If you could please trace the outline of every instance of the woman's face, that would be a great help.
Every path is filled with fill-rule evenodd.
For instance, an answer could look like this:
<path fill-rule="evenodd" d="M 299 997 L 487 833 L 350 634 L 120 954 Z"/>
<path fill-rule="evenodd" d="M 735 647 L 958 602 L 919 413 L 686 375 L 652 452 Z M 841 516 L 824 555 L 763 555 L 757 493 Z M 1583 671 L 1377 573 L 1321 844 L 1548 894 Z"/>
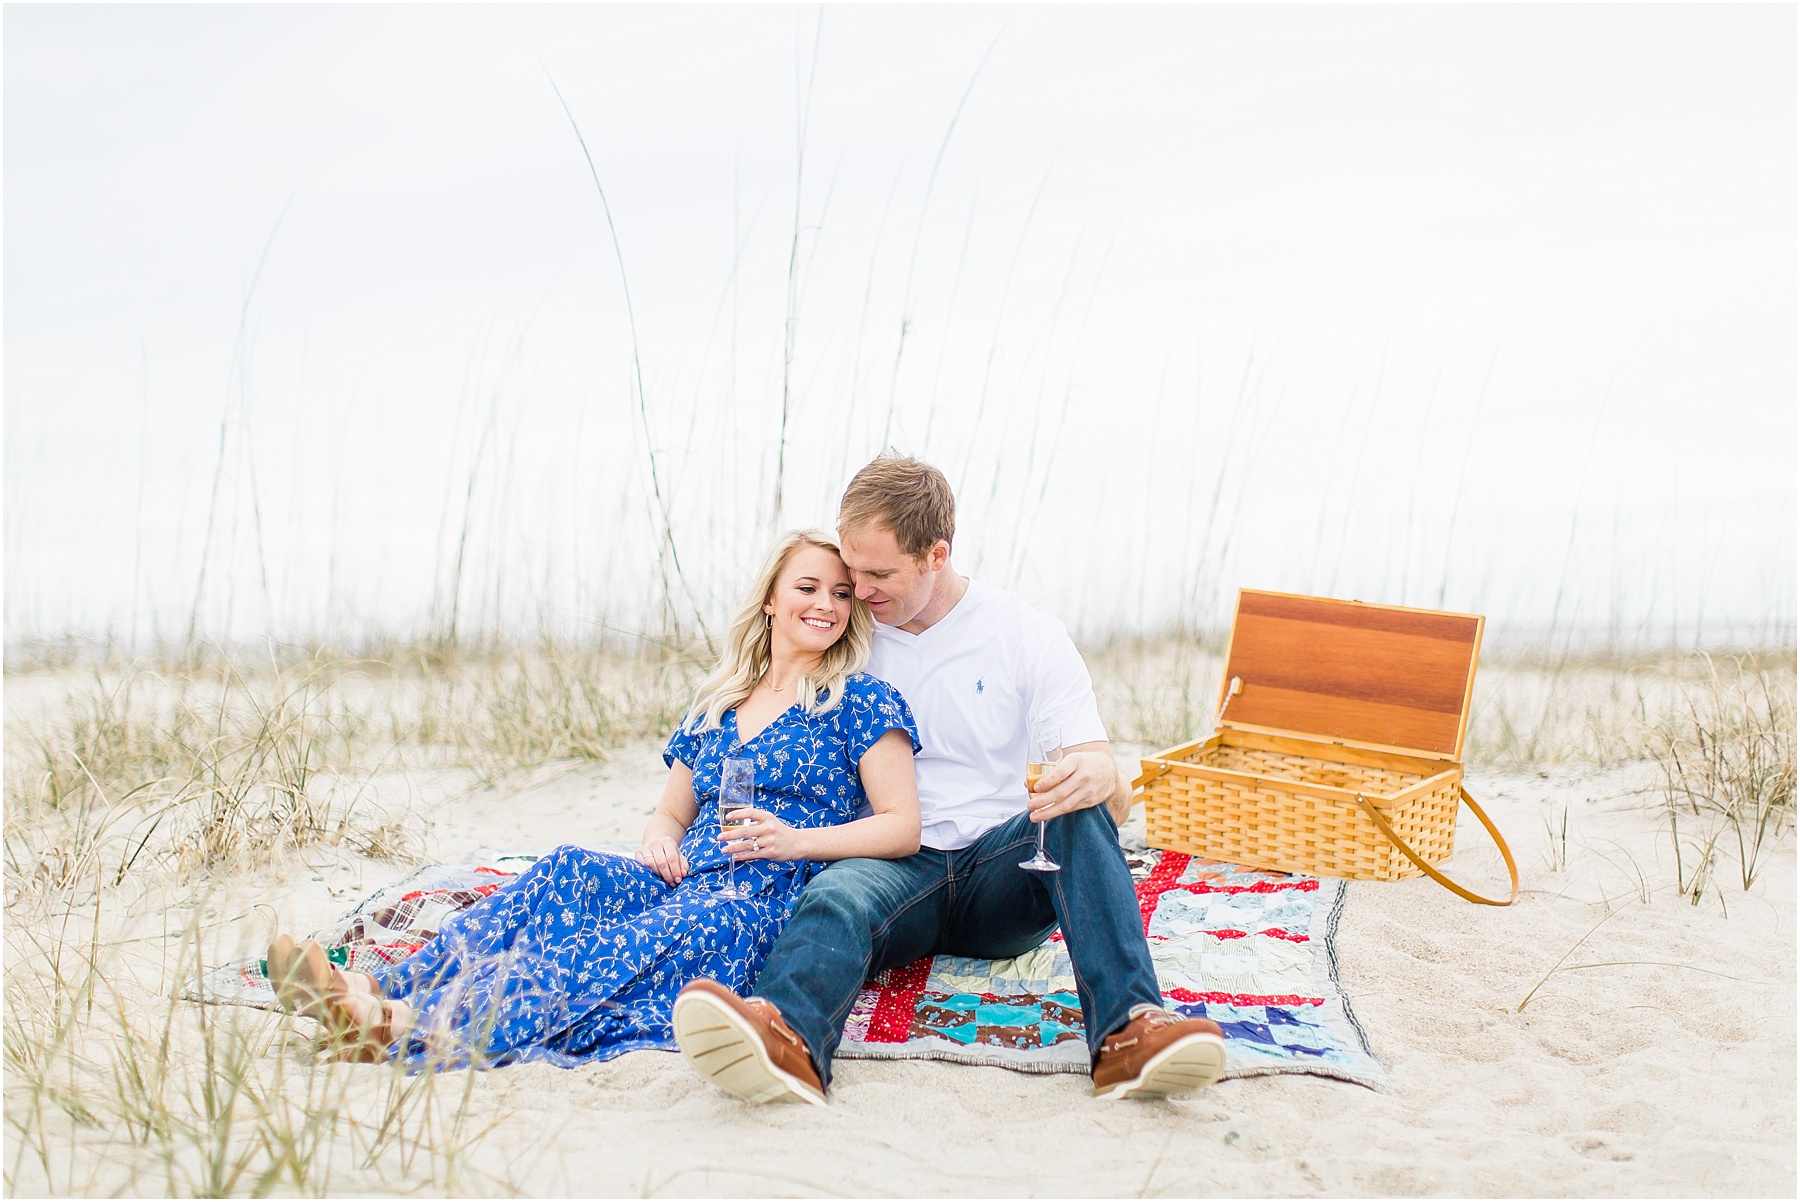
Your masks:
<path fill-rule="evenodd" d="M 822 653 L 834 644 L 848 626 L 855 591 L 843 562 L 834 552 L 804 544 L 790 556 L 777 578 L 773 593 L 763 608 L 771 618 L 771 633 L 778 649 L 783 645 L 803 653 Z"/>

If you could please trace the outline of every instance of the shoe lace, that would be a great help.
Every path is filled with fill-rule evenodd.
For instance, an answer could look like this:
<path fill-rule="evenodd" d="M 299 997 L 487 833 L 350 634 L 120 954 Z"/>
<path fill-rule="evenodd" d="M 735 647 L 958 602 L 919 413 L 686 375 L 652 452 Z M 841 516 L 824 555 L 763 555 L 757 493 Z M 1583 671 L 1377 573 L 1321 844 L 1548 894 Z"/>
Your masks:
<path fill-rule="evenodd" d="M 759 998 L 747 999 L 746 1005 L 761 1015 L 769 1024 L 770 1028 L 788 1042 L 796 1047 L 802 1046 L 799 1037 L 792 1031 L 781 1017 L 779 1012 L 771 1003 Z"/>
<path fill-rule="evenodd" d="M 1104 1043 L 1103 1051 L 1116 1052 L 1135 1045 L 1140 1036 L 1172 1024 L 1182 1021 L 1181 1017 L 1164 1010 L 1145 1010 L 1126 1028 Z M 1125 1032 L 1138 1023 L 1143 1024 L 1137 1033 L 1125 1038 Z"/>

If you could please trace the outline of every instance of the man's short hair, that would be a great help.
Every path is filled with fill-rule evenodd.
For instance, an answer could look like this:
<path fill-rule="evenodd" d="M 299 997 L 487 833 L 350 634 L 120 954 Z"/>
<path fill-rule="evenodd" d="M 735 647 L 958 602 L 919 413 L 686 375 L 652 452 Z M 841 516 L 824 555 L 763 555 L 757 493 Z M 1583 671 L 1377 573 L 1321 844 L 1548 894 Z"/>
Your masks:
<path fill-rule="evenodd" d="M 940 470 L 913 457 L 884 453 L 859 470 L 848 485 L 841 500 L 838 521 L 839 532 L 855 532 L 878 524 L 890 530 L 901 552 L 915 559 L 923 558 L 937 541 L 953 542 L 955 523 L 955 502 L 950 483 Z"/>

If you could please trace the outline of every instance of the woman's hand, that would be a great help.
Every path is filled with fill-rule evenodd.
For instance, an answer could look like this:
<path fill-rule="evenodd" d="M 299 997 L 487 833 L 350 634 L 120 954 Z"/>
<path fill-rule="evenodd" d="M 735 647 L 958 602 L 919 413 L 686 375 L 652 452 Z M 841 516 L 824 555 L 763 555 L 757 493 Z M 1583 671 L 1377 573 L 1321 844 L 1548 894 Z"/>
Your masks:
<path fill-rule="evenodd" d="M 636 859 L 650 867 L 667 883 L 672 886 L 680 883 L 689 872 L 689 865 L 680 850 L 679 841 L 671 837 L 663 836 L 649 839 L 634 853 Z"/>
<path fill-rule="evenodd" d="M 808 831 L 785 824 L 768 811 L 747 807 L 727 812 L 727 821 L 747 824 L 732 826 L 722 840 L 724 848 L 734 861 L 763 860 L 789 861 L 813 858 L 806 847 Z"/>

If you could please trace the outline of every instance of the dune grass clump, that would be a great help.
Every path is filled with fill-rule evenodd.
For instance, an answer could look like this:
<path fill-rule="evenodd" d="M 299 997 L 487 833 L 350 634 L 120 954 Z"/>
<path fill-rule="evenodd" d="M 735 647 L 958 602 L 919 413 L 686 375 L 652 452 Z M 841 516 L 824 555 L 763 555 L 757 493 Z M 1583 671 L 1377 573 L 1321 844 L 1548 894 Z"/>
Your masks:
<path fill-rule="evenodd" d="M 395 743 L 444 752 L 454 763 L 472 770 L 483 784 L 497 782 L 518 771 L 557 761 L 602 761 L 619 746 L 638 739 L 663 739 L 682 715 L 705 663 L 698 655 L 681 649 L 618 650 L 604 646 L 572 646 L 546 638 L 534 642 L 397 660 L 396 668 L 415 675 L 420 692 L 389 707 L 389 729 Z"/>
<path fill-rule="evenodd" d="M 27 893 L 58 890 L 90 878 L 116 884 L 155 865 L 186 876 L 256 867 L 283 852 L 320 844 L 345 845 L 365 854 L 403 857 L 410 853 L 401 831 L 361 788 L 371 747 L 369 719 L 341 693 L 328 666 L 274 666 L 252 677 L 234 670 L 186 676 L 160 673 L 136 665 L 76 678 L 48 711 L 9 724 L 6 782 L 5 852 L 9 905 Z"/>
<path fill-rule="evenodd" d="M 514 1182 L 474 1163 L 475 1150 L 505 1116 L 480 1104 L 474 1073 L 410 1075 L 397 1065 L 353 1066 L 319 1058 L 297 1021 L 259 1011 L 185 1002 L 149 983 L 159 976 L 172 986 L 199 974 L 200 915 L 165 948 L 147 949 L 142 940 L 100 938 L 96 933 L 125 907 L 111 885 L 94 883 L 92 932 L 43 928 L 9 933 L 5 991 L 5 1183 L 8 1194 L 163 1194 L 169 1196 L 327 1196 L 335 1192 L 518 1192 Z"/>
<path fill-rule="evenodd" d="M 88 662 L 84 668 L 52 667 L 31 682 L 52 699 L 39 712 L 9 719 L 6 776 L 5 859 L 10 899 L 94 877 L 103 862 L 114 884 L 157 865 L 190 876 L 251 869 L 298 848 L 336 845 L 374 858 L 407 860 L 417 853 L 415 834 L 374 800 L 373 778 L 385 768 L 429 763 L 467 769 L 478 784 L 494 784 L 546 763 L 600 761 L 625 742 L 663 738 L 682 715 L 703 662 L 682 649 L 625 650 L 541 640 L 467 650 L 413 643 L 352 656 L 320 648 L 279 658 Z"/>
<path fill-rule="evenodd" d="M 1660 799 L 1675 858 L 1678 890 L 1696 904 L 1718 874 L 1722 852 L 1736 857 L 1738 883 L 1747 891 L 1757 880 L 1773 847 L 1795 824 L 1795 703 L 1792 674 L 1783 682 L 1766 668 L 1739 658 L 1721 666 L 1709 657 L 1704 660 L 1710 673 L 1704 687 L 1687 691 L 1683 705 L 1652 726 L 1646 748 L 1662 774 Z"/>

